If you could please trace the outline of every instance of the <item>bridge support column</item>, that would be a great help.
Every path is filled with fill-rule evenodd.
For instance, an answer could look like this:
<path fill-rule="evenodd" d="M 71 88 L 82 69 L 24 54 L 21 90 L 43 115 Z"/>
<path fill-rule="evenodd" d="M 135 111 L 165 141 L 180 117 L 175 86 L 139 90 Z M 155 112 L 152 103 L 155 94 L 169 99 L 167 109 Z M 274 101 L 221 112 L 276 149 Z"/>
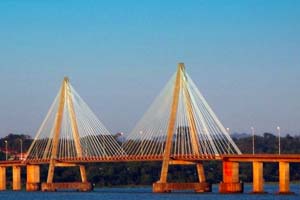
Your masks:
<path fill-rule="evenodd" d="M 264 184 L 263 173 L 263 162 L 259 162 L 255 161 L 252 163 L 253 167 L 253 193 L 264 193 L 264 189 L 263 188 Z"/>
<path fill-rule="evenodd" d="M 203 165 L 202 163 L 197 163 L 196 166 L 197 171 L 198 175 L 198 179 L 200 183 L 204 183 L 206 182 L 206 178 Z"/>
<path fill-rule="evenodd" d="M 19 166 L 13 166 L 12 168 L 12 172 L 13 180 L 12 189 L 15 191 L 21 190 L 21 167 Z"/>
<path fill-rule="evenodd" d="M 291 194 L 292 192 L 290 190 L 290 167 L 288 162 L 279 162 L 279 190 L 278 194 Z"/>
<path fill-rule="evenodd" d="M 29 191 L 38 191 L 40 188 L 40 166 L 38 165 L 27 165 L 27 175 L 26 190 Z"/>
<path fill-rule="evenodd" d="M 0 191 L 6 190 L 6 167 L 0 166 Z"/>
<path fill-rule="evenodd" d="M 240 163 L 236 162 L 223 161 L 223 181 L 220 183 L 219 188 L 219 192 L 222 193 L 242 193 L 243 191 L 243 182 L 242 184 L 239 180 L 239 164 Z"/>

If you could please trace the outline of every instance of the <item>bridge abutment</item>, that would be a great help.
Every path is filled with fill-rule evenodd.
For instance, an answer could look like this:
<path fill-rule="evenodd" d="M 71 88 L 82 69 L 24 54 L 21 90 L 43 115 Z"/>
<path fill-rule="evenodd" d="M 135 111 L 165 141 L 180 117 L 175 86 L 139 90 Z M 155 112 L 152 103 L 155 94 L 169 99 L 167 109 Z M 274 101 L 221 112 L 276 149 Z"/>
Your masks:
<path fill-rule="evenodd" d="M 243 183 L 240 182 L 239 177 L 239 163 L 237 162 L 223 161 L 223 180 L 219 185 L 219 192 L 222 193 L 242 193 L 243 191 Z"/>
<path fill-rule="evenodd" d="M 27 175 L 26 190 L 29 191 L 36 191 L 40 190 L 40 166 L 38 165 L 27 165 Z"/>

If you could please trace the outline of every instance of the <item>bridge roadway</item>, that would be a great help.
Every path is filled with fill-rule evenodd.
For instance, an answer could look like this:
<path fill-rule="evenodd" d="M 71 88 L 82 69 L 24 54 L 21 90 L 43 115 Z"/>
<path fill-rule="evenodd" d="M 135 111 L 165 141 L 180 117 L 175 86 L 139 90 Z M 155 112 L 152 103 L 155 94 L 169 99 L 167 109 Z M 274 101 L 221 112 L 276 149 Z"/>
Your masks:
<path fill-rule="evenodd" d="M 178 160 L 187 162 L 208 161 L 214 160 L 236 162 L 284 162 L 295 163 L 300 162 L 300 154 L 244 154 L 238 155 L 233 155 L 174 155 L 170 157 L 175 161 Z M 164 156 L 160 155 L 125 155 L 123 156 L 113 156 L 99 157 L 65 158 L 61 159 L 61 158 L 56 159 L 56 163 L 72 163 L 76 164 L 85 163 L 90 163 L 113 162 L 141 162 L 162 161 Z M 24 166 L 28 164 L 49 164 L 50 159 L 33 159 L 29 160 L 14 160 L 0 161 L 0 166 L 6 167 L 13 166 Z"/>
<path fill-rule="evenodd" d="M 219 160 L 235 162 L 286 162 L 295 163 L 300 162 L 300 154 L 244 154 L 238 155 L 233 155 L 174 155 L 170 157 L 174 160 L 177 160 L 190 162 L 203 161 Z M 141 162 L 162 161 L 164 156 L 160 155 L 125 155 L 123 156 L 116 156 L 96 157 L 60 158 L 56 159 L 56 162 L 80 164 L 78 163 L 90 163 L 113 162 Z M 50 159 L 31 159 L 29 160 L 8 160 L 0 161 L 0 166 L 6 167 L 18 165 L 19 166 L 24 166 L 27 164 L 49 164 Z"/>
<path fill-rule="evenodd" d="M 65 158 L 60 158 L 56 159 L 57 164 L 58 163 L 70 163 L 74 164 L 89 163 L 113 162 L 141 162 L 162 161 L 163 159 L 163 155 L 126 155 L 122 156 L 116 156 L 94 157 L 87 157 Z M 189 162 L 193 162 L 209 160 L 222 160 L 222 156 L 208 155 L 174 155 L 170 157 L 175 161 L 177 160 Z M 4 166 L 6 167 L 19 165 L 17 166 L 24 166 L 28 164 L 35 165 L 49 164 L 50 160 L 51 159 L 31 159 L 29 160 L 14 160 L 0 161 L 0 166 Z"/>

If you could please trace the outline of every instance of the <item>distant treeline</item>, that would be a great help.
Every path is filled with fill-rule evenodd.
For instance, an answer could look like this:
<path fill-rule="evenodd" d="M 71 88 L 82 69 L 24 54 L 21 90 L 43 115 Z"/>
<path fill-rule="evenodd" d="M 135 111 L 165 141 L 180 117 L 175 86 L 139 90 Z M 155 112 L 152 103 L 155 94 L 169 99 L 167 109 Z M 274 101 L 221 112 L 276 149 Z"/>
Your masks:
<path fill-rule="evenodd" d="M 125 162 L 123 163 L 99 163 L 87 164 L 87 172 L 89 181 L 97 185 L 95 186 L 150 185 L 159 179 L 161 164 L 160 162 Z M 278 137 L 270 133 L 265 133 L 261 136 L 255 136 L 255 153 L 267 153 L 278 154 Z M 12 134 L 0 139 L 0 146 L 1 150 L 5 149 L 5 140 L 7 140 L 9 152 L 16 153 L 20 152 L 20 139 L 22 140 L 23 146 L 23 151 L 26 152 L 32 141 L 32 137 L 25 135 L 19 135 Z M 194 166 L 171 166 L 170 169 L 169 181 L 184 182 L 189 182 L 196 181 L 196 171 Z M 212 183 L 219 183 L 222 179 L 222 163 L 219 161 L 209 161 L 204 163 L 207 180 Z M 285 137 L 281 137 L 281 154 L 292 153 L 300 153 L 300 136 L 294 136 L 286 135 Z M 59 182 L 80 180 L 79 171 L 77 168 L 56 168 L 55 175 L 55 181 Z M 278 181 L 278 164 L 272 163 L 268 163 L 264 165 L 264 175 L 265 181 Z M 252 136 L 247 136 L 240 138 L 232 138 L 243 153 L 252 153 Z M 240 177 L 243 182 L 252 182 L 252 167 L 251 163 L 242 163 L 240 166 Z M 291 180 L 300 180 L 300 164 L 291 164 Z M 47 176 L 47 166 L 42 166 L 41 171 L 41 177 L 42 181 L 45 181 Z M 1 161 L 5 159 L 5 153 L 1 151 L 0 156 Z M 11 170 L 8 168 L 8 179 L 11 180 Z M 23 169 L 22 174 L 25 181 L 25 169 Z"/>

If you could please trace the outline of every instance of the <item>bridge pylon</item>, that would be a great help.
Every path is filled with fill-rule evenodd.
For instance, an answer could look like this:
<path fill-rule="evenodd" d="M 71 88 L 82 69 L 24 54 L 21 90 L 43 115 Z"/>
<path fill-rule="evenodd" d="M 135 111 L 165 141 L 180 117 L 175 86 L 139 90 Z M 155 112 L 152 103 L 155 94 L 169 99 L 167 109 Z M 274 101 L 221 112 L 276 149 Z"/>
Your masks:
<path fill-rule="evenodd" d="M 57 157 L 60 139 L 60 135 L 62 126 L 64 113 L 64 109 L 66 109 L 68 113 L 70 119 L 71 125 L 71 131 L 73 135 L 75 146 L 76 153 L 78 157 L 83 157 L 83 152 L 81 146 L 79 133 L 77 121 L 75 112 L 74 107 L 72 95 L 72 91 L 70 87 L 69 80 L 67 77 L 65 77 L 62 84 L 60 92 L 58 107 L 55 120 L 54 127 L 53 126 L 54 134 L 52 140 L 52 145 L 50 161 L 48 172 L 47 181 L 46 183 L 42 183 L 42 188 L 41 186 L 42 191 L 51 191 L 59 189 L 60 185 L 64 185 L 64 187 L 71 188 L 76 185 L 79 190 L 91 190 L 91 184 L 87 182 L 86 170 L 84 165 L 79 165 L 80 173 L 82 184 L 78 183 L 74 184 L 75 183 L 63 183 L 55 184 L 53 181 L 55 168 L 56 166 L 63 167 L 73 167 L 78 165 L 73 164 L 61 163 L 62 162 L 57 163 Z"/>
<path fill-rule="evenodd" d="M 172 146 L 174 135 L 178 109 L 179 105 L 180 92 L 183 92 L 185 99 L 183 99 L 186 108 L 189 127 L 190 141 L 193 153 L 199 156 L 200 154 L 199 150 L 200 146 L 197 136 L 196 124 L 192 106 L 191 99 L 188 88 L 184 80 L 186 77 L 185 72 L 185 68 L 184 63 L 179 63 L 176 75 L 175 83 L 173 91 L 173 96 L 168 125 L 167 134 L 163 157 L 162 167 L 161 171 L 160 180 L 153 184 L 153 192 L 168 192 L 174 190 L 181 190 L 192 189 L 198 192 L 211 192 L 211 185 L 208 183 L 206 181 L 203 164 L 201 161 L 197 162 L 193 162 L 182 160 L 172 160 Z M 198 174 L 198 182 L 192 183 L 168 183 L 167 178 L 170 165 L 196 165 L 196 169 Z"/>
<path fill-rule="evenodd" d="M 129 157 L 148 160 L 156 159 L 163 160 L 161 172 L 159 181 L 153 184 L 153 192 L 168 192 L 174 190 L 194 190 L 198 192 L 206 192 L 211 190 L 211 186 L 206 181 L 203 164 L 203 160 L 214 160 L 225 154 L 241 154 L 239 149 L 231 138 L 228 132 L 224 127 L 195 84 L 187 72 L 183 63 L 179 63 L 176 72 L 157 97 L 122 145 L 124 150 Z M 198 181 L 193 183 L 169 183 L 168 180 L 169 165 L 194 165 L 196 168 Z"/>
<path fill-rule="evenodd" d="M 49 168 L 48 172 L 47 181 L 43 183 L 41 189 L 44 191 L 52 191 L 62 189 L 74 189 L 84 191 L 91 189 L 91 184 L 88 182 L 85 167 L 82 163 L 95 160 L 108 160 L 115 157 L 124 156 L 124 151 L 115 139 L 88 106 L 71 85 L 69 80 L 66 76 L 63 81 L 60 89 L 34 139 L 27 153 L 26 162 L 38 164 L 49 164 Z M 77 182 L 58 183 L 54 181 L 54 172 L 56 167 L 79 167 L 80 173 L 81 181 Z M 39 182 L 39 176 L 32 176 L 38 177 L 31 180 L 29 186 L 33 185 L 33 191 Z M 34 169 L 29 171 L 29 175 L 39 173 L 39 170 Z"/>

